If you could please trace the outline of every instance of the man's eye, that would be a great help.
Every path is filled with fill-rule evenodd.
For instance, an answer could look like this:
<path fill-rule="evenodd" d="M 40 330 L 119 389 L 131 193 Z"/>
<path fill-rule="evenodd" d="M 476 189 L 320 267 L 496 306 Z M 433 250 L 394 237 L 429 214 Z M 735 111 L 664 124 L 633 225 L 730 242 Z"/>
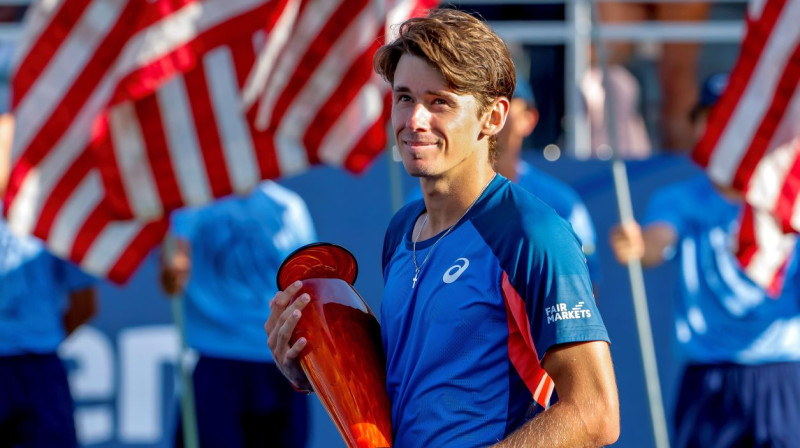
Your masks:
<path fill-rule="evenodd" d="M 398 95 L 397 98 L 397 102 L 404 102 L 411 101 L 411 97 L 408 95 Z"/>

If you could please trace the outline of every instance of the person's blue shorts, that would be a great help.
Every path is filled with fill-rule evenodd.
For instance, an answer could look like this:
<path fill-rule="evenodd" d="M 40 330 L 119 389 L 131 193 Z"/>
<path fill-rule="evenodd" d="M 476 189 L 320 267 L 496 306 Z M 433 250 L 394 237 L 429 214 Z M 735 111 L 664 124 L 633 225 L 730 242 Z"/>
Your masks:
<path fill-rule="evenodd" d="M 293 390 L 289 382 L 272 363 L 250 362 L 201 356 L 195 368 L 193 376 L 198 433 L 201 447 L 206 448 L 266 447 L 275 448 L 301 448 L 306 446 L 308 427 L 308 409 L 306 396 Z M 182 427 L 179 416 L 176 438 L 178 447 L 183 447 Z"/>
<path fill-rule="evenodd" d="M 687 367 L 683 377 L 675 415 L 676 429 L 672 445 L 677 448 L 782 447 L 800 447 L 800 363 L 775 363 L 762 365 L 748 366 L 727 364 L 715 365 L 694 365 Z"/>
<path fill-rule="evenodd" d="M 31 448 L 73 448 L 77 446 L 76 434 L 73 415 L 74 407 L 67 380 L 65 366 L 56 354 L 28 354 L 13 356 L 0 356 L 0 448 L 20 447 Z"/>

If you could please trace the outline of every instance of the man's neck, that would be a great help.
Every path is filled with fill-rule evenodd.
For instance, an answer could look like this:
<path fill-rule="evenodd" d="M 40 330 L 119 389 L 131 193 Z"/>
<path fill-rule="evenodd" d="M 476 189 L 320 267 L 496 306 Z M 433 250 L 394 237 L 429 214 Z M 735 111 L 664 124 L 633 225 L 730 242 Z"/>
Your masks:
<path fill-rule="evenodd" d="M 496 174 L 488 164 L 467 173 L 462 173 L 452 178 L 421 178 L 421 185 L 428 215 L 427 222 L 418 239 L 422 240 L 432 237 L 453 225 L 464 215 L 467 210 L 478 198 Z"/>

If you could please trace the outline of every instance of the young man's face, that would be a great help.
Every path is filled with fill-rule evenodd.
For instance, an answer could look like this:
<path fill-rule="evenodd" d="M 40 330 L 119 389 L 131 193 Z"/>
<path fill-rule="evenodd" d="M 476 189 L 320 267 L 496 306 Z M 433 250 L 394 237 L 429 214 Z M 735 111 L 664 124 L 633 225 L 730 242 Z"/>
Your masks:
<path fill-rule="evenodd" d="M 459 95 L 449 90 L 443 76 L 423 59 L 406 54 L 400 58 L 394 76 L 392 116 L 392 122 L 398 148 L 401 154 L 405 168 L 410 175 L 417 177 L 436 177 L 447 173 L 465 163 L 479 163 L 488 160 L 488 139 L 485 114 L 479 118 L 477 100 L 471 95 Z"/>

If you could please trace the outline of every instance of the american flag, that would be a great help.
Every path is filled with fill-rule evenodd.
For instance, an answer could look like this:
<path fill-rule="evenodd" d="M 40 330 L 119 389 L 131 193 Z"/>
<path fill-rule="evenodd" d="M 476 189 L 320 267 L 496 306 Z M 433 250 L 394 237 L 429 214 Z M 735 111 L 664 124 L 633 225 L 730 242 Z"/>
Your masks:
<path fill-rule="evenodd" d="M 31 5 L 12 80 L 15 123 L 11 176 L 4 201 L 7 220 L 14 231 L 42 238 L 51 252 L 74 261 L 87 271 L 123 283 L 167 232 L 169 211 L 183 206 L 203 204 L 230 193 L 246 193 L 262 179 L 295 174 L 321 163 L 360 172 L 385 148 L 390 87 L 372 71 L 372 56 L 395 24 L 434 5 L 432 0 L 43 0 Z"/>
<path fill-rule="evenodd" d="M 746 202 L 738 238 L 737 257 L 748 275 L 774 295 L 782 287 L 782 277 L 796 243 L 796 234 L 800 229 L 800 207 L 796 207 L 800 185 L 800 94 L 799 89 L 800 72 L 800 0 L 766 0 L 750 2 L 747 20 L 747 29 L 738 60 L 730 76 L 728 87 L 711 113 L 706 133 L 694 150 L 693 157 L 707 172 L 714 182 L 726 188 L 731 188 L 743 194 Z"/>

